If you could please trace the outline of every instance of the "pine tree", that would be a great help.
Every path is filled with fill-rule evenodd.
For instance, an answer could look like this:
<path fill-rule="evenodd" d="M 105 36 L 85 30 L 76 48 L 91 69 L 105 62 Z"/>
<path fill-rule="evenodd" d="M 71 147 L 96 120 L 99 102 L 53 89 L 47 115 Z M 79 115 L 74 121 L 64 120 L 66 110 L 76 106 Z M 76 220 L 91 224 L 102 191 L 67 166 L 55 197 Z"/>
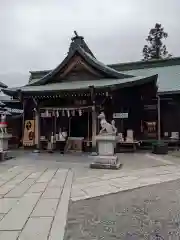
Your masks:
<path fill-rule="evenodd" d="M 172 56 L 172 55 L 168 53 L 165 43 L 164 45 L 162 41 L 168 37 L 168 33 L 164 31 L 164 29 L 161 24 L 156 23 L 154 28 L 151 29 L 148 36 L 146 40 L 149 43 L 145 45 L 143 49 L 143 54 L 144 60 L 160 59 L 169 58 Z"/>

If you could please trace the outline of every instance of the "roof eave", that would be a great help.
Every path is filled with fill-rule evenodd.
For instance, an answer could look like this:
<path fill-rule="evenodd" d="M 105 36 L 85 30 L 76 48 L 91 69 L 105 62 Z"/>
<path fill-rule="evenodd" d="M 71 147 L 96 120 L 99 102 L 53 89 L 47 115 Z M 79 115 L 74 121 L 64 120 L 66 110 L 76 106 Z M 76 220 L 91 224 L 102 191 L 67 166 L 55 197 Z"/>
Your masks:
<path fill-rule="evenodd" d="M 174 95 L 172 94 L 176 95 L 174 94 L 180 94 L 180 90 L 171 90 L 169 91 L 159 91 L 158 94 L 159 96 L 168 95 Z"/>
<path fill-rule="evenodd" d="M 12 96 L 17 96 L 18 92 L 18 90 L 13 90 L 9 88 L 5 88 L 1 90 L 3 93 L 9 96 L 14 97 Z"/>
<path fill-rule="evenodd" d="M 89 86 L 85 86 L 84 88 L 80 88 L 62 89 L 47 89 L 35 90 L 36 86 L 31 86 L 35 88 L 34 89 L 22 88 L 15 90 L 10 89 L 4 90 L 5 93 L 12 96 L 18 96 L 19 89 L 23 94 L 23 95 L 27 95 L 36 96 L 43 93 L 44 94 L 52 94 L 57 93 L 57 95 L 61 92 L 71 92 L 75 91 L 78 92 L 85 91 L 89 91 Z M 105 89 L 109 88 L 113 90 L 114 89 L 129 87 L 134 87 L 132 86 L 139 85 L 146 84 L 146 83 L 154 81 L 154 84 L 156 84 L 158 75 L 151 75 L 153 76 L 143 77 L 142 78 L 135 80 L 133 78 L 131 82 L 131 80 L 126 82 L 113 83 L 111 84 L 99 86 L 94 86 L 96 89 L 100 89 L 104 88 Z M 101 81 L 100 79 L 99 81 Z M 93 83 L 91 84 L 93 85 Z"/>
<path fill-rule="evenodd" d="M 0 88 L 7 88 L 9 87 L 5 84 L 1 82 L 0 83 Z"/>

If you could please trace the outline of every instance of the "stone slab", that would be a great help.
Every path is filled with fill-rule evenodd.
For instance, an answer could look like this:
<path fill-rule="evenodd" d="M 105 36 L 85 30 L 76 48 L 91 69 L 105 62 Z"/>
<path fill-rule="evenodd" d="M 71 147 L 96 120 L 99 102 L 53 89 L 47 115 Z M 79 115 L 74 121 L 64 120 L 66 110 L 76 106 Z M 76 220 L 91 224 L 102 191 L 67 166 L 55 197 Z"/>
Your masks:
<path fill-rule="evenodd" d="M 31 172 L 28 171 L 24 172 L 14 176 L 13 179 L 11 179 L 4 184 L 4 185 L 0 187 L 0 195 L 4 195 L 6 194 L 14 188 L 19 184 L 25 179 L 27 178 L 27 177 L 30 173 Z"/>
<path fill-rule="evenodd" d="M 42 217 L 40 218 L 30 218 L 27 223 L 25 227 L 20 235 L 19 240 L 44 240 L 48 239 L 48 236 L 53 218 L 51 217 Z"/>
<path fill-rule="evenodd" d="M 53 222 L 49 238 L 49 240 L 63 240 L 64 236 L 65 229 L 67 216 L 69 203 L 70 196 L 71 192 L 71 188 L 72 184 L 73 175 L 72 171 L 69 171 L 67 176 L 66 180 L 62 194 L 61 199 L 58 206 L 55 218 L 54 217 L 54 222 Z"/>
<path fill-rule="evenodd" d="M 40 177 L 43 173 L 45 170 L 43 171 L 34 172 L 28 176 L 28 178 L 32 178 L 36 179 Z"/>
<path fill-rule="evenodd" d="M 11 180 L 12 179 L 16 176 L 22 172 L 22 170 L 18 168 L 16 169 L 17 168 L 12 168 L 7 171 L 7 172 L 0 175 L 0 180 L 7 181 Z"/>
<path fill-rule="evenodd" d="M 54 188 L 52 187 L 59 188 L 57 187 L 62 188 L 63 187 L 66 177 L 65 175 L 63 178 L 57 179 L 59 178 L 54 178 L 49 182 L 48 187 Z"/>
<path fill-rule="evenodd" d="M 81 199 L 83 197 L 88 197 L 86 193 L 81 189 L 72 189 L 71 195 L 71 199 L 75 199 L 73 198 L 78 199 L 76 198 Z"/>
<path fill-rule="evenodd" d="M 19 232 L 17 231 L 0 231 L 0 239 L 5 240 L 17 240 L 17 238 L 19 234 Z"/>
<path fill-rule="evenodd" d="M 0 221 L 4 218 L 5 214 L 0 213 Z"/>
<path fill-rule="evenodd" d="M 48 187 L 60 187 L 62 188 L 65 182 L 65 181 L 67 174 L 68 171 L 66 170 L 62 171 L 64 170 L 59 171 L 61 170 L 58 170 L 52 179 L 49 183 Z"/>
<path fill-rule="evenodd" d="M 12 168 L 7 171 L 7 172 L 2 174 L 0 177 L 0 179 L 2 179 L 6 181 L 8 181 L 18 178 L 18 176 L 22 176 L 22 178 L 25 174 L 25 177 L 31 173 L 32 171 L 31 172 L 28 168 L 28 170 L 21 167 L 17 166 L 17 168 L 14 167 L 12 170 Z"/>
<path fill-rule="evenodd" d="M 18 200 L 19 199 L 11 199 L 7 198 L 3 198 L 1 199 L 0 200 L 0 211 L 1 215 L 3 213 L 8 213 L 8 212 L 13 206 L 17 204 Z"/>
<path fill-rule="evenodd" d="M 21 198 L 21 199 L 18 204 L 14 207 L 12 209 L 0 222 L 0 231 L 17 231 L 22 230 L 23 227 L 34 208 L 40 196 L 40 194 L 30 194 Z"/>
<path fill-rule="evenodd" d="M 24 171 L 24 172 L 14 176 L 13 178 L 8 181 L 2 186 L 0 188 L 0 195 L 4 195 L 6 194 L 17 186 L 27 178 L 27 175 L 28 177 L 30 173 L 31 175 L 31 171 Z"/>
<path fill-rule="evenodd" d="M 13 182 L 15 184 L 19 184 L 20 183 L 28 177 L 32 172 L 31 170 L 24 170 L 23 172 L 19 174 L 8 183 Z"/>
<path fill-rule="evenodd" d="M 58 199 L 40 199 L 40 200 L 34 210 L 32 214 L 31 213 L 31 217 L 50 217 L 55 215 L 56 207 L 57 209 Z"/>
<path fill-rule="evenodd" d="M 98 179 L 100 178 L 96 177 L 92 176 L 94 177 L 89 177 L 77 178 L 73 183 L 73 185 L 76 184 L 74 185 L 79 184 L 83 184 L 97 182 L 100 180 Z"/>
<path fill-rule="evenodd" d="M 59 199 L 61 195 L 62 191 L 62 188 L 54 188 L 56 187 L 50 188 L 48 187 L 45 191 L 42 196 L 42 198 L 51 199 Z"/>
<path fill-rule="evenodd" d="M 22 183 L 15 187 L 15 188 L 5 195 L 6 197 L 11 198 L 19 198 L 25 194 L 25 193 L 35 181 L 34 179 L 25 179 Z"/>
<path fill-rule="evenodd" d="M 104 195 L 112 193 L 115 193 L 119 191 L 119 189 L 114 186 L 108 185 L 104 185 L 106 186 L 89 187 L 88 186 L 85 190 L 87 194 L 87 197 L 84 197 L 84 199 L 89 198 L 90 196 L 90 198 Z"/>
<path fill-rule="evenodd" d="M 37 193 L 44 192 L 45 189 L 48 184 L 49 183 L 34 183 L 36 184 L 32 185 L 28 191 L 28 193 Z"/>
<path fill-rule="evenodd" d="M 75 191 L 81 189 L 85 191 L 88 186 L 88 188 L 93 187 L 97 187 L 109 185 L 109 180 L 105 180 L 101 181 L 100 180 L 96 182 L 80 183 L 82 184 L 77 183 L 79 184 L 73 184 L 72 189 L 72 191 Z"/>
<path fill-rule="evenodd" d="M 58 199 L 40 199 L 40 200 L 34 210 L 32 214 L 30 215 L 33 217 L 52 217 L 56 214 L 55 213 L 57 207 L 58 201 Z"/>
<path fill-rule="evenodd" d="M 47 170 L 47 171 L 43 173 L 39 179 L 38 178 L 37 182 L 48 182 L 52 179 L 56 172 L 56 170 Z"/>
<path fill-rule="evenodd" d="M 0 195 L 4 195 L 3 196 L 13 189 L 16 185 L 13 184 L 11 183 L 12 184 L 8 183 L 6 184 L 1 187 L 0 188 Z"/>

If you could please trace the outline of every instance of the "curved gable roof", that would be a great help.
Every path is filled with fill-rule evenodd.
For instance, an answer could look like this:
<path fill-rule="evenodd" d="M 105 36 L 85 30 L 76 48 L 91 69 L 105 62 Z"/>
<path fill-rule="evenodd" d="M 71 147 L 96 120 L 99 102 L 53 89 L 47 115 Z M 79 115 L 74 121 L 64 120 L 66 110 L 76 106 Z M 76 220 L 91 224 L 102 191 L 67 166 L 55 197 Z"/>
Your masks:
<path fill-rule="evenodd" d="M 121 79 L 134 77 L 133 75 L 122 73 L 104 64 L 97 60 L 94 56 L 87 52 L 81 47 L 78 44 L 75 49 L 68 54 L 66 58 L 53 70 L 51 71 L 41 78 L 31 82 L 27 85 L 42 85 L 47 83 L 48 82 L 65 66 L 76 53 L 78 53 L 89 65 L 103 73 L 103 74 L 109 78 L 114 78 Z"/>

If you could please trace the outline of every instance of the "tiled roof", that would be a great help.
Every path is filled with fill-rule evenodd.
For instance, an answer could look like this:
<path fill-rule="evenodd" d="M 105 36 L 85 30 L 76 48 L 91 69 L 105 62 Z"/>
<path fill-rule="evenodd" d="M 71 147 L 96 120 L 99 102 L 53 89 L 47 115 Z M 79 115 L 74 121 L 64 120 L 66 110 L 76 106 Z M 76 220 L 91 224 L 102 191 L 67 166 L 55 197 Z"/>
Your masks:
<path fill-rule="evenodd" d="M 89 64 L 94 68 L 102 72 L 106 77 L 120 79 L 129 78 L 133 77 L 132 75 L 128 74 L 122 73 L 112 68 L 111 68 L 104 64 L 100 62 L 90 54 L 88 53 L 83 49 L 79 46 L 77 45 L 71 53 L 67 55 L 67 56 L 55 69 L 51 71 L 41 78 L 39 79 L 30 81 L 28 85 L 39 85 L 44 84 L 55 76 L 69 61 L 76 53 L 80 54 L 81 57 L 85 59 L 85 61 Z"/>
<path fill-rule="evenodd" d="M 149 68 L 133 70 L 125 71 L 125 73 L 130 74 L 132 74 L 136 76 L 147 76 L 151 75 L 158 74 L 158 82 L 157 80 L 158 88 L 158 92 L 175 91 L 179 91 L 180 89 L 180 65 L 173 65 L 175 66 L 157 67 L 153 68 Z"/>
<path fill-rule="evenodd" d="M 35 95 L 40 92 L 48 93 L 60 91 L 82 90 L 87 90 L 90 86 L 94 86 L 96 88 L 116 87 L 121 88 L 126 87 L 143 84 L 148 82 L 151 81 L 156 81 L 157 79 L 157 75 L 149 75 L 151 76 L 141 77 L 136 77 L 121 79 L 106 79 L 81 81 L 65 82 L 67 81 L 57 83 L 42 85 L 36 86 L 32 86 L 28 85 L 20 88 L 15 88 L 5 89 L 3 90 L 6 94 L 13 95 L 17 93 L 19 89 L 24 93 L 29 93 L 27 94 Z"/>
<path fill-rule="evenodd" d="M 18 109 L 6 108 L 6 109 L 8 112 L 14 114 L 12 113 L 19 114 L 23 113 L 23 110 L 22 109 Z"/>
<path fill-rule="evenodd" d="M 0 82 L 0 88 L 7 88 L 8 86 L 2 82 Z"/>

